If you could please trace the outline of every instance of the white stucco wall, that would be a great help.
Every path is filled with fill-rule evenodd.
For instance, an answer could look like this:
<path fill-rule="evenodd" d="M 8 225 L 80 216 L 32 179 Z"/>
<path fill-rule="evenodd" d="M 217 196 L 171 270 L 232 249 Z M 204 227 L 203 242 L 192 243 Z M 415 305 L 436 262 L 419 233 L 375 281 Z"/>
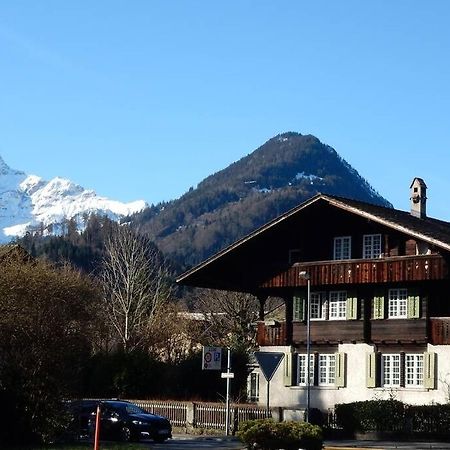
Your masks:
<path fill-rule="evenodd" d="M 436 346 L 428 345 L 427 351 L 437 353 L 437 389 L 415 388 L 366 388 L 366 362 L 367 354 L 374 351 L 374 346 L 366 344 L 339 344 L 338 351 L 347 354 L 346 375 L 346 384 L 344 388 L 329 387 L 311 386 L 311 407 L 326 410 L 333 407 L 337 403 L 346 403 L 356 401 L 393 398 L 411 404 L 447 403 L 449 399 L 450 387 L 450 346 Z M 270 406 L 280 406 L 294 409 L 304 409 L 306 405 L 306 386 L 284 386 L 284 360 L 275 373 L 269 385 Z M 267 383 L 262 372 L 260 375 L 259 404 L 267 405 Z M 287 353 L 291 351 L 290 347 L 265 347 L 260 350 Z"/>

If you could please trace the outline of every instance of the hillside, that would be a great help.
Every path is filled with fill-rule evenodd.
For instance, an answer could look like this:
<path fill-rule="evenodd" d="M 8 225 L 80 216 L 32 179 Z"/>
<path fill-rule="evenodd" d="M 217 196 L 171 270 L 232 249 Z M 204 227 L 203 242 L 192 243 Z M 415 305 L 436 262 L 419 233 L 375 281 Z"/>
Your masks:
<path fill-rule="evenodd" d="M 142 232 L 148 233 L 163 253 L 173 261 L 181 271 L 192 266 L 263 224 L 319 192 L 342 196 L 385 206 L 393 206 L 371 187 L 367 181 L 329 146 L 322 143 L 314 136 L 295 133 L 285 133 L 272 138 L 254 152 L 207 178 L 177 200 L 148 208 L 132 217 L 131 221 Z"/>

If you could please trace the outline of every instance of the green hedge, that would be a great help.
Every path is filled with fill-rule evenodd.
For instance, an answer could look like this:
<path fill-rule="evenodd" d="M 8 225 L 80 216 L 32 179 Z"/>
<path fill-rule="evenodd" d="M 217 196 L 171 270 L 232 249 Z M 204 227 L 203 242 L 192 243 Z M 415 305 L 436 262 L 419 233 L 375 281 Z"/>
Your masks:
<path fill-rule="evenodd" d="M 240 423 L 237 435 L 247 446 L 247 448 L 265 450 L 270 450 L 282 448 L 288 450 L 295 450 L 302 448 L 309 450 L 321 450 L 323 443 L 322 432 L 320 427 L 304 422 L 295 422 L 291 421 L 285 422 L 276 422 L 271 419 L 258 419 L 256 420 L 251 420 Z"/>
<path fill-rule="evenodd" d="M 353 434 L 356 432 L 389 432 L 435 434 L 442 435 L 449 435 L 450 431 L 450 404 L 416 405 L 408 405 L 396 400 L 391 399 L 389 400 L 375 400 L 360 402 L 356 402 L 345 404 L 337 404 L 335 407 L 335 420 L 337 427 L 342 428 L 347 434 Z"/>
<path fill-rule="evenodd" d="M 345 432 L 352 433 L 356 432 L 389 431 L 398 431 L 402 426 L 405 413 L 405 406 L 402 402 L 394 400 L 374 400 L 370 401 L 364 401 L 345 404 L 338 404 L 335 406 L 336 422 L 337 426 L 344 429 Z"/>

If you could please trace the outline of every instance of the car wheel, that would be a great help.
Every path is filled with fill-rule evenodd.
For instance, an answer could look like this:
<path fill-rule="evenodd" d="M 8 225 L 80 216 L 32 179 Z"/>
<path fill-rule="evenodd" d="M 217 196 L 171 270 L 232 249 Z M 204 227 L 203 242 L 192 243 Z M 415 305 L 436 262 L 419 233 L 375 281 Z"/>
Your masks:
<path fill-rule="evenodd" d="M 123 442 L 130 442 L 132 439 L 131 430 L 127 427 L 125 426 L 121 428 L 120 433 L 120 440 Z"/>
<path fill-rule="evenodd" d="M 162 437 L 156 437 L 152 440 L 154 440 L 154 442 L 158 443 L 162 443 L 168 438 Z"/>

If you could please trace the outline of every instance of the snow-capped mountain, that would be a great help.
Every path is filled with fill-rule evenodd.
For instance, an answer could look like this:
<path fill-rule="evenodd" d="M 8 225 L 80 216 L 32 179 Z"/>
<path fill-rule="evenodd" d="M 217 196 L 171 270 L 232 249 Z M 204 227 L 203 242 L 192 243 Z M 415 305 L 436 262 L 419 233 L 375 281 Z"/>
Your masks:
<path fill-rule="evenodd" d="M 93 213 L 106 216 L 113 220 L 118 220 L 122 217 L 142 210 L 147 206 L 145 202 L 141 200 L 128 203 L 123 203 L 98 196 L 94 191 L 85 189 L 69 180 L 58 177 L 48 181 L 34 175 L 28 175 L 21 171 L 11 169 L 0 156 L 0 243 L 5 243 L 16 237 L 23 236 L 26 232 L 38 229 L 51 230 L 55 235 L 60 231 L 65 220 L 74 218 L 83 229 L 83 218 Z"/>

